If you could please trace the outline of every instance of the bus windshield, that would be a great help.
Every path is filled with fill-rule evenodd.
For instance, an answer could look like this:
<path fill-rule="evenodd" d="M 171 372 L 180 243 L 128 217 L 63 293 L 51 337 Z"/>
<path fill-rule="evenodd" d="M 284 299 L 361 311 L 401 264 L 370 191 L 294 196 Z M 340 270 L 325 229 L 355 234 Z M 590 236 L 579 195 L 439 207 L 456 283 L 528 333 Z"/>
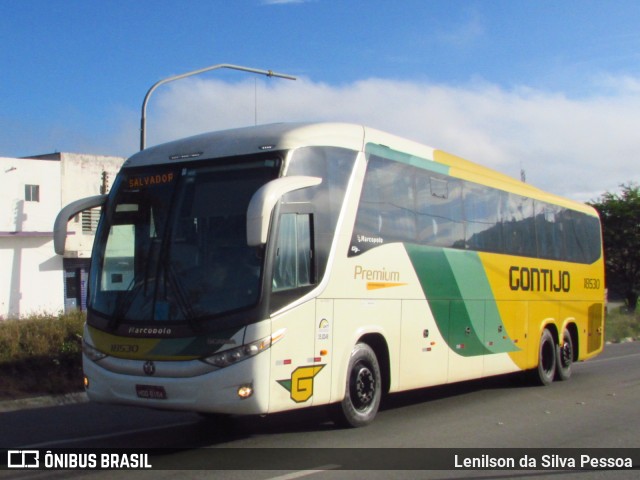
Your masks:
<path fill-rule="evenodd" d="M 112 324 L 161 322 L 190 323 L 225 313 L 251 307 L 259 301 L 263 261 L 257 250 L 246 244 L 246 211 L 251 198 L 258 188 L 279 175 L 281 161 L 272 155 L 268 157 L 235 158 L 232 162 L 216 161 L 123 170 L 118 177 L 108 206 L 96 237 L 89 284 L 89 309 L 110 320 Z"/>

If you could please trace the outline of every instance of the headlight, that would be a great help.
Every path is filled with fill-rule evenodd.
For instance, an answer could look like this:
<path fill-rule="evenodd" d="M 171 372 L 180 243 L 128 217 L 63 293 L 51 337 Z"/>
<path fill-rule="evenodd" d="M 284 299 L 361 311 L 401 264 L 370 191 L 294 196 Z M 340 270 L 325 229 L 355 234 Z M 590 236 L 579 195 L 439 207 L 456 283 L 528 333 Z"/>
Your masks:
<path fill-rule="evenodd" d="M 83 338 L 82 347 L 83 353 L 90 359 L 95 362 L 96 362 L 108 356 L 106 354 L 100 351 L 91 345 L 85 340 Z"/>
<path fill-rule="evenodd" d="M 266 350 L 283 337 L 285 333 L 285 329 L 281 329 L 273 334 L 251 343 L 215 354 L 201 360 L 205 362 L 220 368 L 222 368 L 241 361 L 256 355 L 262 351 Z"/>

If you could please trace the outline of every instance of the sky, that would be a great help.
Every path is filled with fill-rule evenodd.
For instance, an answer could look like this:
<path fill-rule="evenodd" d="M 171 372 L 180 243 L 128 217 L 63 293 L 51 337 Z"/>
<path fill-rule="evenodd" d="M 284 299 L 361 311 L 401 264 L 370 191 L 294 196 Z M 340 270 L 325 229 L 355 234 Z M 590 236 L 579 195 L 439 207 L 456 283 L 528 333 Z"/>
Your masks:
<path fill-rule="evenodd" d="M 128 156 L 139 150 L 139 128 L 143 95 L 158 80 L 218 64 L 232 64 L 297 76 L 296 82 L 223 68 L 160 86 L 150 98 L 147 113 L 147 146 L 198 133 L 265 123 L 297 121 L 346 121 L 367 125 L 438 148 L 519 178 L 523 169 L 529 184 L 581 201 L 597 200 L 604 192 L 618 192 L 622 183 L 640 182 L 640 2 L 633 0 L 283 0 L 0 0 L 0 157 L 21 157 L 58 151 Z"/>

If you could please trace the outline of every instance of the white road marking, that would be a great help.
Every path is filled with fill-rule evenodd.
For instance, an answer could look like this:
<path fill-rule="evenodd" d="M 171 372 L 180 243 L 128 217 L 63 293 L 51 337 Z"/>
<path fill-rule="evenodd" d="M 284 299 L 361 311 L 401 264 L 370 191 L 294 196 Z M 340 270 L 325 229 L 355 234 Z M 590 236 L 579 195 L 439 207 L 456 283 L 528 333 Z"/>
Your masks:
<path fill-rule="evenodd" d="M 340 465 L 329 464 L 329 465 L 320 466 L 314 469 L 304 470 L 294 472 L 274 477 L 270 477 L 265 480 L 292 480 L 309 476 L 314 474 L 336 469 L 340 467 Z"/>

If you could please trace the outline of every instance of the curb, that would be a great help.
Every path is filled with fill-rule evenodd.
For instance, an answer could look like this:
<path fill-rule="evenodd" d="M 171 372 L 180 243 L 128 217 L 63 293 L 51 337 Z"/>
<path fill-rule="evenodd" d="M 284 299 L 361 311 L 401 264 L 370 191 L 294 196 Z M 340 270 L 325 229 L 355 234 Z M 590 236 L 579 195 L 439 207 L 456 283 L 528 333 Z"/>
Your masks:
<path fill-rule="evenodd" d="M 46 396 L 34 397 L 12 400 L 0 401 L 0 413 L 49 407 L 86 403 L 89 401 L 85 392 L 78 392 L 69 394 Z"/>

